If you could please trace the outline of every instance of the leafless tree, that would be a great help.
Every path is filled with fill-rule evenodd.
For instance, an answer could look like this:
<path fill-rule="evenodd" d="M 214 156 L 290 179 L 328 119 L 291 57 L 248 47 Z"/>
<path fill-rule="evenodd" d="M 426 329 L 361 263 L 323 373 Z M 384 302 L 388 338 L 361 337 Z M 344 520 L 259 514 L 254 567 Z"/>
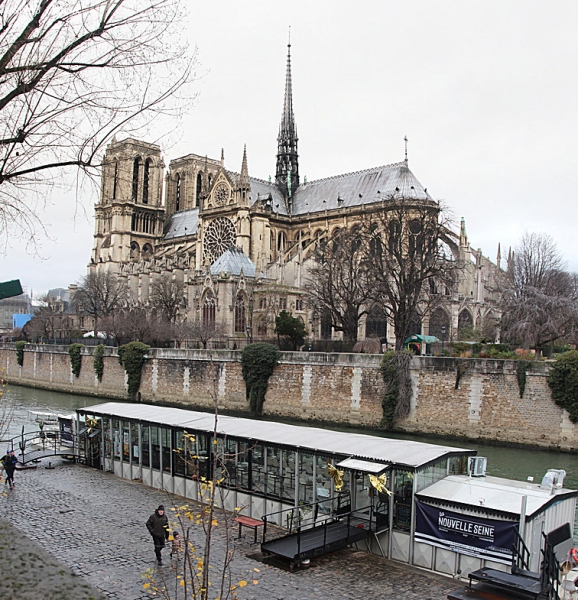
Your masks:
<path fill-rule="evenodd" d="M 125 282 L 114 274 L 109 272 L 90 272 L 87 276 L 83 277 L 80 282 L 74 298 L 75 304 L 81 303 L 85 313 L 94 318 L 94 334 L 97 338 L 98 332 L 99 321 L 104 318 L 109 317 L 117 310 L 121 308 L 125 305 L 128 295 L 127 287 Z"/>
<path fill-rule="evenodd" d="M 360 318 L 377 306 L 393 325 L 398 351 L 410 332 L 411 325 L 440 302 L 439 289 L 453 288 L 461 265 L 455 260 L 450 247 L 450 219 L 447 210 L 437 202 L 416 201 L 402 198 L 389 198 L 386 210 L 366 218 L 349 231 L 339 231 L 333 239 L 326 242 L 320 241 L 316 256 L 316 265 L 311 269 L 308 281 L 309 301 L 318 314 L 330 313 L 334 329 L 344 332 L 345 339 L 356 341 Z"/>
<path fill-rule="evenodd" d="M 576 276 L 565 271 L 565 263 L 554 241 L 549 235 L 538 233 L 525 233 L 515 249 L 513 265 L 503 282 L 502 297 L 502 339 L 541 350 L 560 338 L 571 339 L 578 329 L 578 292 Z"/>
<path fill-rule="evenodd" d="M 0 5 L 0 231 L 3 236 L 23 230 L 33 237 L 36 227 L 42 225 L 33 198 L 42 199 L 40 184 L 56 180 L 55 170 L 67 167 L 79 168 L 90 174 L 96 173 L 102 148 L 115 134 L 136 135 L 153 119 L 165 114 L 174 117 L 191 101 L 188 85 L 191 81 L 195 58 L 181 37 L 185 0 L 6 0 Z"/>
<path fill-rule="evenodd" d="M 198 320 L 190 323 L 190 331 L 191 339 L 199 341 L 204 349 L 206 349 L 209 341 L 213 340 L 222 336 L 226 333 L 226 326 L 219 322 L 213 321 L 205 322 L 202 320 Z"/>
<path fill-rule="evenodd" d="M 53 337 L 55 328 L 53 307 L 52 307 L 50 299 L 48 295 L 44 295 L 38 302 L 39 306 L 35 309 L 34 316 L 25 326 L 25 332 L 28 338 L 35 340 L 43 338 L 45 339 L 49 339 Z"/>
<path fill-rule="evenodd" d="M 357 341 L 359 320 L 369 311 L 372 291 L 370 281 L 369 265 L 367 260 L 369 253 L 369 237 L 366 226 L 349 231 L 339 230 L 331 240 L 320 239 L 314 257 L 315 264 L 310 268 L 306 286 L 308 291 L 310 306 L 319 314 L 330 314 L 333 328 L 338 331 L 342 331 L 346 340 Z"/>
<path fill-rule="evenodd" d="M 164 317 L 169 323 L 176 323 L 179 311 L 185 304 L 185 294 L 186 284 L 182 281 L 176 279 L 169 275 L 162 275 L 159 279 L 155 279 L 151 287 L 150 298 L 151 303 Z"/>
<path fill-rule="evenodd" d="M 368 261 L 370 266 L 372 297 L 375 302 L 385 313 L 393 326 L 396 339 L 396 349 L 400 350 L 410 331 L 412 323 L 420 320 L 422 315 L 436 307 L 440 302 L 440 291 L 446 288 L 452 289 L 463 266 L 454 258 L 451 248 L 453 241 L 450 234 L 452 222 L 450 212 L 441 203 L 420 201 L 404 198 L 389 198 L 389 209 L 375 216 L 369 224 Z"/>

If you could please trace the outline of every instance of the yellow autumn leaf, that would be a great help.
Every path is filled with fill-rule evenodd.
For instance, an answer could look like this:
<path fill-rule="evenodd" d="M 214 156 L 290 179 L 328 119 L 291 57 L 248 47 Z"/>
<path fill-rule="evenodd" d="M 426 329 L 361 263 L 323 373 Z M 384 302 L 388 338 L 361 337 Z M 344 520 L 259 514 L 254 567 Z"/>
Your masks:
<path fill-rule="evenodd" d="M 218 521 L 215 519 L 213 519 L 211 523 L 213 525 L 211 526 L 216 526 L 218 525 Z"/>
<path fill-rule="evenodd" d="M 238 582 L 239 587 L 243 588 L 247 585 L 247 581 L 243 580 L 242 580 Z"/>
<path fill-rule="evenodd" d="M 260 582 L 258 580 L 254 580 L 251 582 L 255 585 L 256 585 Z"/>
<path fill-rule="evenodd" d="M 180 586 L 183 587 L 185 586 L 185 581 L 183 580 L 180 581 Z"/>
<path fill-rule="evenodd" d="M 144 585 L 143 583 L 143 588 L 146 589 L 148 589 L 149 588 L 151 584 L 149 583 L 145 583 Z"/>
<path fill-rule="evenodd" d="M 260 569 L 256 568 L 254 568 L 255 573 L 256 572 L 260 572 Z"/>

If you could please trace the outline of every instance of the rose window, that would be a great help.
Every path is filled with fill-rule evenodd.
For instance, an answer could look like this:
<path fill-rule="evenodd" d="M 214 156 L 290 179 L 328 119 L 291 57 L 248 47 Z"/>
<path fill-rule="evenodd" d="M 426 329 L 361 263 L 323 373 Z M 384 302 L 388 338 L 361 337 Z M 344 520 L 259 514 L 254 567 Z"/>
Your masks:
<path fill-rule="evenodd" d="M 212 263 L 231 247 L 235 245 L 237 235 L 235 227 L 233 223 L 229 218 L 221 217 L 210 222 L 204 234 L 204 252 L 205 262 L 207 258 L 210 264 Z"/>

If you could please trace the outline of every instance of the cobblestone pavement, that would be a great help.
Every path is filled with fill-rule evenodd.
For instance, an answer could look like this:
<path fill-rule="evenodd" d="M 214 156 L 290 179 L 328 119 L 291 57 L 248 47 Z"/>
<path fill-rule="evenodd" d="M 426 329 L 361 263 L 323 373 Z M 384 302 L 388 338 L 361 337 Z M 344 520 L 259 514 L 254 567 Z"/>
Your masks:
<path fill-rule="evenodd" d="M 20 533 L 10 539 L 10 526 L 0 521 L 0 555 L 3 579 L 7 571 L 18 572 L 25 580 L 20 589 L 28 589 L 27 595 L 16 592 L 5 598 L 29 600 L 58 598 L 79 600 L 92 597 L 87 584 L 102 591 L 105 597 L 121 600 L 139 600 L 152 597 L 143 588 L 143 574 L 150 568 L 156 577 L 174 582 L 175 574 L 166 548 L 164 566 L 155 567 L 152 541 L 145 527 L 146 520 L 159 504 L 183 503 L 181 498 L 170 499 L 166 493 L 86 467 L 56 462 L 56 469 L 49 470 L 40 465 L 36 470 L 17 471 L 15 490 L 6 490 L 0 500 L 3 518 Z M 346 550 L 312 560 L 310 568 L 291 572 L 260 561 L 259 546 L 251 545 L 251 531 L 237 543 L 232 570 L 233 581 L 244 579 L 250 583 L 239 592 L 239 598 L 246 600 L 320 600 L 335 599 L 352 600 L 380 598 L 424 600 L 445 600 L 449 591 L 459 586 L 454 581 L 358 551 Z M 79 592 L 70 596 L 45 594 L 50 577 L 45 572 L 56 574 L 70 586 L 77 585 Z M 214 557 L 224 554 L 225 542 L 223 527 L 216 526 L 212 553 Z M 36 548 L 36 543 L 54 558 L 36 559 L 28 565 L 22 556 Z M 196 544 L 202 538 L 197 533 Z"/>

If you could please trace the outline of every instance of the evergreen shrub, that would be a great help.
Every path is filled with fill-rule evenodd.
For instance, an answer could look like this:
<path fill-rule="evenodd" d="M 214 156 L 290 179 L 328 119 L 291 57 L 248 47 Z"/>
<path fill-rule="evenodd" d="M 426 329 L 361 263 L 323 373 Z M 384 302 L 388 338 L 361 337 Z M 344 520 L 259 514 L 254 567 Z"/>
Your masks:
<path fill-rule="evenodd" d="M 15 343 L 16 348 L 17 358 L 17 363 L 19 366 L 23 366 L 24 354 L 24 348 L 27 342 L 25 341 L 19 341 Z"/>
<path fill-rule="evenodd" d="M 261 415 L 269 380 L 281 356 L 279 349 L 274 345 L 261 342 L 246 345 L 241 354 L 242 373 L 246 386 L 246 397 L 249 403 L 251 412 L 256 415 Z"/>
<path fill-rule="evenodd" d="M 102 381 L 104 366 L 103 356 L 104 354 L 104 344 L 100 344 L 95 347 L 94 353 L 94 362 L 93 364 L 95 373 L 100 383 Z"/>
<path fill-rule="evenodd" d="M 574 350 L 562 354 L 551 368 L 548 377 L 548 383 L 552 393 L 552 396 L 557 405 L 569 412 L 570 418 L 573 423 L 578 423 L 578 351 Z"/>
<path fill-rule="evenodd" d="M 78 343 L 74 343 L 69 345 L 69 355 L 71 363 L 71 369 L 75 377 L 79 377 L 82 361 L 82 351 L 83 345 Z"/>
<path fill-rule="evenodd" d="M 142 368 L 146 359 L 146 354 L 150 346 L 141 342 L 130 342 L 118 348 L 119 363 L 123 366 L 128 377 L 128 394 L 130 399 L 134 400 L 140 387 L 142 372 Z"/>

